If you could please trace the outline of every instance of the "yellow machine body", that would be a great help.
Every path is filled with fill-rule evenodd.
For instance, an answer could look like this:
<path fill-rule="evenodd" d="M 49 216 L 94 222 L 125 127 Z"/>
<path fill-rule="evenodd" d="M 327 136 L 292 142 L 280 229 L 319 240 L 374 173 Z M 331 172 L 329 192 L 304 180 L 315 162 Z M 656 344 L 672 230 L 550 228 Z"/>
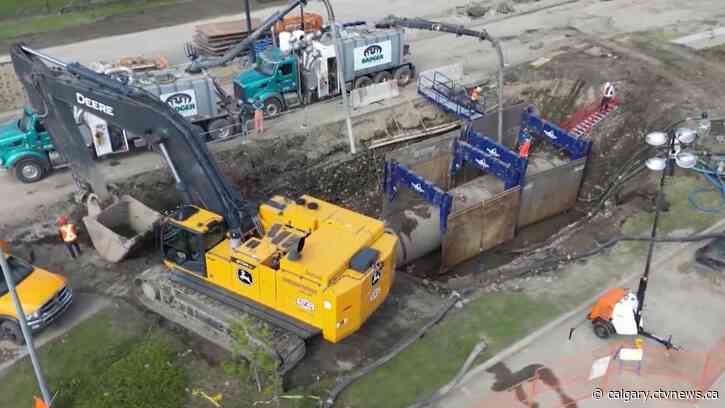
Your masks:
<path fill-rule="evenodd" d="M 206 249 L 204 255 L 204 273 L 191 269 L 182 262 L 165 261 L 168 267 L 203 278 L 205 282 L 292 319 L 319 329 L 326 341 L 337 342 L 356 331 L 383 302 L 387 296 L 394 280 L 397 237 L 384 231 L 384 224 L 380 221 L 308 196 L 294 201 L 276 196 L 260 206 L 258 215 L 264 231 L 264 236 L 251 233 L 244 237 L 241 244 L 233 248 L 228 236 Z M 193 215 L 182 221 L 171 219 L 167 221 L 201 236 L 206 242 L 214 227 L 223 221 L 219 215 L 198 208 Z M 296 251 L 302 238 L 305 244 L 300 252 Z"/>

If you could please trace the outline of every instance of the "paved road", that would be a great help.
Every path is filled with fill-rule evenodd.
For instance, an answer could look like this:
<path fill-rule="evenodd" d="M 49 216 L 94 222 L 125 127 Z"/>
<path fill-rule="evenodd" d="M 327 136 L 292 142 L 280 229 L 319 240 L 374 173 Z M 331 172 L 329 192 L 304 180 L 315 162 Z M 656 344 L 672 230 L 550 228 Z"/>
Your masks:
<path fill-rule="evenodd" d="M 548 367 L 561 383 L 564 394 L 574 399 L 583 398 L 577 403 L 578 408 L 599 407 L 620 407 L 631 406 L 632 402 L 603 399 L 598 401 L 589 398 L 596 384 L 587 381 L 594 358 L 592 352 L 632 339 L 618 336 L 607 342 L 595 337 L 587 321 L 576 330 L 573 341 L 568 341 L 569 330 L 583 321 L 587 311 L 581 311 L 551 327 L 526 346 L 505 358 L 491 369 L 478 368 L 469 373 L 464 381 L 436 406 L 450 408 L 477 408 L 488 406 L 506 408 L 519 406 L 513 398 L 492 405 L 494 383 L 500 381 L 510 386 L 515 385 L 508 379 L 517 377 L 515 373 L 530 372 L 531 364 L 539 364 Z M 704 243 L 657 245 L 655 261 L 647 294 L 645 324 L 648 329 L 660 335 L 672 334 L 674 342 L 688 351 L 697 353 L 709 351 L 717 341 L 725 335 L 725 320 L 722 316 L 725 309 L 725 274 L 721 274 L 719 285 L 713 283 L 712 276 L 704 276 L 694 272 L 692 263 L 694 251 Z M 680 375 L 685 376 L 697 373 L 696 367 L 702 368 L 702 358 L 700 354 L 690 358 L 670 364 L 675 370 L 654 366 L 654 361 L 646 368 L 666 374 L 662 377 L 627 375 L 618 375 L 617 368 L 612 372 L 609 382 L 612 390 L 624 386 L 630 389 L 676 389 L 687 388 L 683 380 L 673 380 L 671 376 Z M 543 403 L 539 408 L 560 407 L 558 395 L 539 382 L 541 392 L 539 402 L 548 401 L 549 405 Z M 699 407 L 721 407 L 725 398 L 725 377 L 712 388 L 720 392 L 720 400 L 699 402 Z M 644 261 L 638 261 L 627 271 L 633 278 L 627 280 L 622 287 L 636 288 Z M 681 406 L 681 403 L 637 401 L 640 406 L 672 407 Z M 586 274 L 589 265 L 573 265 L 565 273 Z M 712 231 L 723 231 L 725 221 L 721 221 Z M 516 378 L 522 382 L 527 376 Z M 696 382 L 700 377 L 692 377 Z"/>
<path fill-rule="evenodd" d="M 540 10 L 519 15 L 495 16 L 471 22 L 451 14 L 453 7 L 468 1 L 434 2 L 420 2 L 416 0 L 383 1 L 375 0 L 374 5 L 350 0 L 335 1 L 336 12 L 339 19 L 374 19 L 388 14 L 437 16 L 446 21 L 466 22 L 472 27 L 485 28 L 494 35 L 502 38 L 507 65 L 515 65 L 549 55 L 562 47 L 574 47 L 582 43 L 576 34 L 583 32 L 595 37 L 657 28 L 675 26 L 682 31 L 701 31 L 703 19 L 712 22 L 725 21 L 725 15 L 721 0 L 699 0 L 696 7 L 683 7 L 679 0 L 617 0 L 606 2 L 595 0 L 582 0 L 575 2 L 560 0 L 545 0 L 524 5 L 517 5 L 517 10 Z M 472 39 L 456 38 L 446 34 L 410 31 L 413 57 L 419 71 L 456 62 L 462 62 L 468 77 L 487 77 L 496 71 L 496 57 L 491 47 Z M 59 47 L 49 50 L 53 55 L 68 60 L 88 61 L 141 53 L 151 54 L 160 53 L 165 54 L 179 48 L 193 23 Z M 0 214 L 14 214 L 10 220 L 7 215 L 0 219 L 0 223 L 7 224 L 14 220 L 21 220 L 34 215 L 41 206 L 49 207 L 66 198 L 73 188 L 69 174 L 58 174 L 40 183 L 24 186 L 7 175 L 0 175 L 0 196 L 14 198 L 0 201 Z M 343 111 L 330 103 L 312 106 L 306 112 L 288 115 L 285 120 L 272 124 L 269 132 L 296 129 L 302 121 L 306 120 L 313 124 L 341 120 Z M 113 180 L 126 178 L 161 165 L 158 158 L 148 155 L 125 158 L 118 166 L 104 165 L 104 172 Z M 415 91 L 409 89 L 404 92 L 407 98 Z M 312 9 L 320 6 L 313 2 Z"/>

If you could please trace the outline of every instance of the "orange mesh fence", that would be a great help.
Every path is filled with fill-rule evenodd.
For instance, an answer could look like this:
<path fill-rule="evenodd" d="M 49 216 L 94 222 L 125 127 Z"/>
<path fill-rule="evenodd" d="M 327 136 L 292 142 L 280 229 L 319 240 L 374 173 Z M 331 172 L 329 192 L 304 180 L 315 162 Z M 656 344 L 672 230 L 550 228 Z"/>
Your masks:
<path fill-rule="evenodd" d="M 605 393 L 609 391 L 625 393 L 662 390 L 673 393 L 698 391 L 706 392 L 718 381 L 725 371 L 725 336 L 708 352 L 666 350 L 662 347 L 654 347 L 648 346 L 638 349 L 631 343 L 623 343 L 582 354 L 561 361 L 554 365 L 538 367 L 531 377 L 502 392 L 496 392 L 480 404 L 479 407 L 514 408 L 530 407 L 545 408 L 572 408 L 577 406 L 579 401 L 592 399 L 594 390 L 600 390 Z M 679 402 L 696 402 L 696 400 L 672 396 Z M 671 397 L 659 397 L 665 401 Z"/>

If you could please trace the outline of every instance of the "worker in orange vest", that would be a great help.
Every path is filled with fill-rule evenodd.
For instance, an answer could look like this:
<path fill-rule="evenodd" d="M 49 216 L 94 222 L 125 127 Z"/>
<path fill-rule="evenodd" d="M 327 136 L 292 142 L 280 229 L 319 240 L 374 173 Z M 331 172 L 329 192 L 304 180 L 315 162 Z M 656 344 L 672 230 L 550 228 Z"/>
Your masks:
<path fill-rule="evenodd" d="M 59 235 L 61 239 L 66 245 L 71 256 L 74 259 L 81 254 L 80 248 L 77 242 L 78 235 L 76 226 L 68 221 L 68 218 L 62 215 L 58 220 Z"/>
<path fill-rule="evenodd" d="M 606 82 L 603 87 L 602 93 L 602 97 L 600 105 L 600 112 L 605 112 L 613 100 L 615 96 L 616 92 L 614 84 L 610 82 Z"/>
<path fill-rule="evenodd" d="M 255 107 L 254 118 L 254 126 L 258 135 L 264 131 L 264 118 L 263 105 L 258 102 L 253 106 Z"/>
<path fill-rule="evenodd" d="M 522 158 L 526 158 L 528 157 L 531 145 L 531 140 L 529 139 L 525 139 L 523 143 L 520 144 L 519 151 L 519 157 Z"/>

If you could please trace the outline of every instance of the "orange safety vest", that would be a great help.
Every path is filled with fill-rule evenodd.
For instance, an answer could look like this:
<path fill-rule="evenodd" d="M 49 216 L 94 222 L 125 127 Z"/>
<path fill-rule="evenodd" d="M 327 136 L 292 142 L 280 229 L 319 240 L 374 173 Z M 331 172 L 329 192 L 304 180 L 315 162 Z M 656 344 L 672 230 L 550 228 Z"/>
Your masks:
<path fill-rule="evenodd" d="M 68 243 L 72 243 L 76 241 L 77 237 L 77 231 L 75 225 L 71 224 L 67 224 L 60 226 L 59 231 L 60 229 L 61 236 L 64 242 Z"/>
<path fill-rule="evenodd" d="M 34 397 L 35 403 L 35 408 L 49 408 L 48 405 L 45 404 L 43 400 L 37 397 Z"/>
<path fill-rule="evenodd" d="M 520 158 L 524 158 L 528 157 L 531 144 L 530 140 L 526 140 L 520 147 L 519 150 L 519 154 Z"/>

